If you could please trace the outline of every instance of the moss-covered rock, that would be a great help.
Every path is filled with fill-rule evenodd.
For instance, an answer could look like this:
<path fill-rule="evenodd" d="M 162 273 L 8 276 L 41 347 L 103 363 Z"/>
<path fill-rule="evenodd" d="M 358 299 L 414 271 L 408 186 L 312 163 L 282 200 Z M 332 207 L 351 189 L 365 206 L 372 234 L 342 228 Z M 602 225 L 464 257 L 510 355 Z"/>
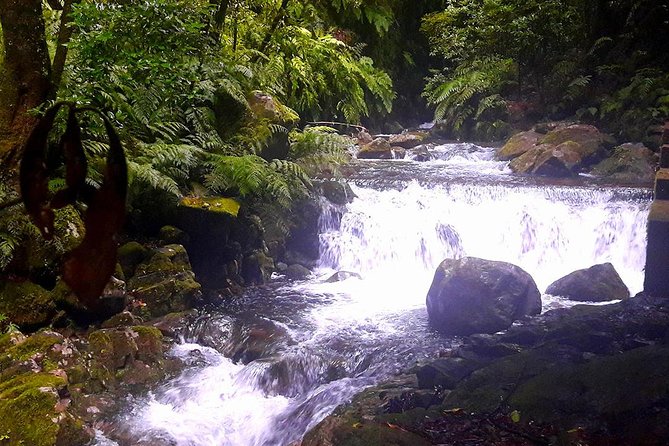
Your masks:
<path fill-rule="evenodd" d="M 518 133 L 510 138 L 503 147 L 496 152 L 496 158 L 501 161 L 506 161 L 511 160 L 520 156 L 533 148 L 544 135 L 534 131 L 527 131 Z"/>
<path fill-rule="evenodd" d="M 658 164 L 657 155 L 642 144 L 632 144 L 628 143 L 615 148 L 613 154 L 593 167 L 590 173 L 596 176 L 601 177 L 608 178 L 615 181 L 633 184 L 652 185 L 655 177 L 655 170 Z"/>
<path fill-rule="evenodd" d="M 146 259 L 150 254 L 150 250 L 141 244 L 135 241 L 131 241 L 124 244 L 118 249 L 118 260 L 123 272 L 125 278 L 131 278 L 135 273 L 136 267 Z"/>
<path fill-rule="evenodd" d="M 187 233 L 176 227 L 171 225 L 167 225 L 160 228 L 159 235 L 160 240 L 162 244 L 176 244 L 185 245 L 189 242 L 189 237 Z"/>
<path fill-rule="evenodd" d="M 92 439 L 92 432 L 84 428 L 83 423 L 74 419 L 71 415 L 65 412 L 58 391 L 66 386 L 66 381 L 61 377 L 46 373 L 26 373 L 8 381 L 0 383 L 0 436 L 3 440 L 3 444 L 12 445 L 51 446 L 74 446 L 87 444 Z"/>
<path fill-rule="evenodd" d="M 0 285 L 0 314 L 5 314 L 11 322 L 22 328 L 33 329 L 46 325 L 50 322 L 56 313 L 56 306 L 49 291 L 35 284 L 28 281 L 20 282 L 6 281 Z"/>
<path fill-rule="evenodd" d="M 173 312 L 183 311 L 193 307 L 199 300 L 201 296 L 201 286 L 196 280 L 191 268 L 187 253 L 184 247 L 180 245 L 168 245 L 155 249 L 150 259 L 139 265 L 134 276 L 128 283 L 129 292 L 141 303 L 141 308 L 152 317 L 158 317 Z"/>
<path fill-rule="evenodd" d="M 241 274 L 246 284 L 263 284 L 270 280 L 271 275 L 275 270 L 274 260 L 261 250 L 256 250 L 244 257 Z"/>
<path fill-rule="evenodd" d="M 371 142 L 362 146 L 356 155 L 357 159 L 393 159 L 393 153 L 392 148 L 389 142 L 384 138 L 376 138 Z"/>

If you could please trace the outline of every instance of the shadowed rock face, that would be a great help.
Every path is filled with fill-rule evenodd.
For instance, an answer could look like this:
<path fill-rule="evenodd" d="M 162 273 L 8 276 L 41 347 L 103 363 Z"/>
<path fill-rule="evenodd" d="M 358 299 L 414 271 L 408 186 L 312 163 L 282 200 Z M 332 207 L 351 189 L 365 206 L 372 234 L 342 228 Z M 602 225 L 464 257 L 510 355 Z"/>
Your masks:
<path fill-rule="evenodd" d="M 600 302 L 629 298 L 630 294 L 628 289 L 616 271 L 612 264 L 606 263 L 593 266 L 589 268 L 575 271 L 549 285 L 546 291 L 549 294 L 565 297 L 571 300 L 581 301 Z"/>
<path fill-rule="evenodd" d="M 476 333 L 493 333 L 508 327 L 516 320 L 526 315 L 538 314 L 541 310 L 540 294 L 532 277 L 522 269 L 509 263 L 492 261 L 470 257 L 459 259 L 445 259 L 437 269 L 427 297 L 427 309 L 431 324 L 440 331 L 447 334 L 466 335 Z"/>

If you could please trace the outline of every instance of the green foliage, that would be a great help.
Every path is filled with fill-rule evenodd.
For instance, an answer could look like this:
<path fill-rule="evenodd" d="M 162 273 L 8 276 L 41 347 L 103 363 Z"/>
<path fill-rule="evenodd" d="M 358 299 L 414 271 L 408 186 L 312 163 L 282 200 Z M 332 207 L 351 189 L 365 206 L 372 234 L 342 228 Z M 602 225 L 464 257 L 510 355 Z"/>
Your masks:
<path fill-rule="evenodd" d="M 627 85 L 617 90 L 613 94 L 604 96 L 599 105 L 599 118 L 610 123 L 610 128 L 621 136 L 635 140 L 639 140 L 643 138 L 646 127 L 652 124 L 664 123 L 669 117 L 669 73 L 656 69 L 641 69 L 636 72 Z"/>
<path fill-rule="evenodd" d="M 291 132 L 291 146 L 289 154 L 289 158 L 293 160 L 301 166 L 308 174 L 315 175 L 325 171 L 337 174 L 337 168 L 348 160 L 347 150 L 351 145 L 351 141 L 347 138 L 338 134 L 335 129 L 320 126 L 318 127 L 308 127 L 302 132 L 297 131 Z"/>
<path fill-rule="evenodd" d="M 283 207 L 289 207 L 292 201 L 307 194 L 311 184 L 309 179 L 300 166 L 290 161 L 282 160 L 273 160 L 269 162 L 255 155 L 235 156 L 228 156 L 214 155 L 209 163 L 212 171 L 206 175 L 205 184 L 210 190 L 227 195 L 237 195 L 252 200 L 267 200 L 274 201 Z"/>
<path fill-rule="evenodd" d="M 430 104 L 435 106 L 435 120 L 444 122 L 453 132 L 455 136 L 468 136 L 465 132 L 467 128 L 472 126 L 474 120 L 478 122 L 479 128 L 483 130 L 484 123 L 489 123 L 489 130 L 495 130 L 495 123 L 505 117 L 506 102 L 499 93 L 503 88 L 513 84 L 516 77 L 516 67 L 511 59 L 496 60 L 491 58 L 486 58 L 463 63 L 454 70 L 453 74 L 447 77 L 440 74 L 435 75 L 426 86 L 425 96 Z"/>

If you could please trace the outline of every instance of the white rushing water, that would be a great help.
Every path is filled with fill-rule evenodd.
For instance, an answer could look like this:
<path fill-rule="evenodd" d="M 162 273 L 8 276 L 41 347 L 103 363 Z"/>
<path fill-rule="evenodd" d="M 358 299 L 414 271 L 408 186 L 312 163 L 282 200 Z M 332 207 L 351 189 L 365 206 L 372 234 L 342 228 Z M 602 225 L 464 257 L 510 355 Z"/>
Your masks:
<path fill-rule="evenodd" d="M 146 398 L 134 402 L 128 415 L 122 421 L 131 443 L 185 446 L 216 446 L 287 445 L 296 440 L 339 405 L 363 389 L 447 348 L 451 342 L 428 329 L 424 301 L 435 267 L 446 257 L 473 256 L 514 263 L 531 273 L 542 292 L 549 283 L 574 270 L 611 261 L 633 294 L 642 290 L 646 219 L 649 205 L 648 195 L 634 190 L 586 185 L 561 186 L 512 181 L 506 165 L 492 160 L 492 150 L 464 144 L 437 147 L 437 160 L 422 164 L 406 161 L 370 162 L 353 177 L 356 198 L 344 208 L 329 206 L 322 219 L 320 267 L 312 280 L 275 289 L 250 291 L 261 304 L 256 316 L 279 323 L 291 339 L 278 349 L 248 364 L 236 363 L 211 347 L 185 343 L 174 348 L 173 354 L 193 363 L 186 372 Z M 329 284 L 323 279 L 342 269 L 362 276 Z"/>

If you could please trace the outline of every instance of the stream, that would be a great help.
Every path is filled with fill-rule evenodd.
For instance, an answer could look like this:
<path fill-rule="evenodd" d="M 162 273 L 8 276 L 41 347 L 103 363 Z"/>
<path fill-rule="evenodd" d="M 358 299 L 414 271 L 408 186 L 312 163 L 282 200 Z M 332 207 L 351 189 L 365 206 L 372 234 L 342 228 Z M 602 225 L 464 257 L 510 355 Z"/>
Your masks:
<path fill-rule="evenodd" d="M 324 203 L 321 224 L 319 265 L 310 280 L 290 283 L 280 277 L 265 286 L 247 289 L 244 295 L 211 314 L 201 317 L 171 354 L 189 363 L 188 369 L 147 396 L 129 401 L 121 423 L 134 444 L 186 446 L 212 446 L 291 445 L 341 404 L 361 391 L 457 345 L 459 339 L 443 337 L 428 327 L 424 300 L 437 264 L 446 257 L 472 256 L 515 263 L 531 274 L 542 292 L 555 280 L 575 270 L 611 261 L 633 295 L 642 290 L 645 253 L 645 226 L 652 193 L 648 189 L 613 186 L 585 177 L 560 181 L 514 176 L 505 163 L 492 160 L 495 150 L 461 142 L 434 147 L 434 160 L 422 163 L 406 160 L 360 161 L 347 168 L 346 175 L 356 197 L 344 207 Z M 544 310 L 575 304 L 559 297 L 543 295 Z M 337 283 L 324 281 L 338 270 L 359 274 Z M 272 340 L 258 349 L 254 341 L 264 337 Z M 100 435 L 98 446 L 117 444 Z"/>

